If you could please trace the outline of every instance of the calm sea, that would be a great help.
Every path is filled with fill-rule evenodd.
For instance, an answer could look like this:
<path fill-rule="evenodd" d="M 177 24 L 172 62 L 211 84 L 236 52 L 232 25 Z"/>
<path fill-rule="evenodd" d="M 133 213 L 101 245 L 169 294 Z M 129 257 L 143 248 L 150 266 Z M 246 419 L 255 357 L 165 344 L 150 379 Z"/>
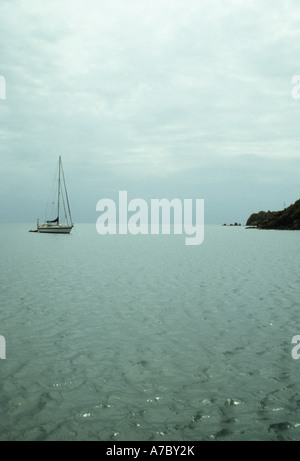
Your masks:
<path fill-rule="evenodd" d="M 0 440 L 202 441 L 207 440 L 300 440 L 300 361 L 292 358 L 292 337 L 300 333 L 300 273 L 299 269 L 300 233 L 290 231 L 262 231 L 237 227 L 206 226 L 204 242 L 198 246 L 185 246 L 184 235 L 99 236 L 94 224 L 77 224 L 70 235 L 29 234 L 30 224 L 0 224 L 1 255 L 0 332 L 6 343 L 6 359 L 0 360 Z"/>

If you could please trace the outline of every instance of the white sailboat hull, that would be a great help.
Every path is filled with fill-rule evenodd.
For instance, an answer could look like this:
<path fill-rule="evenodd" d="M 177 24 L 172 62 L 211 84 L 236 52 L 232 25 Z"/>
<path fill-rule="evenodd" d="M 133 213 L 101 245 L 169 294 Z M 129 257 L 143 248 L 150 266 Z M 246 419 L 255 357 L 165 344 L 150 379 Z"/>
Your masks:
<path fill-rule="evenodd" d="M 38 226 L 37 231 L 40 233 L 44 233 L 69 234 L 71 231 L 73 227 L 74 226 L 62 225 L 53 225 L 51 226 L 43 225 L 39 227 Z"/>

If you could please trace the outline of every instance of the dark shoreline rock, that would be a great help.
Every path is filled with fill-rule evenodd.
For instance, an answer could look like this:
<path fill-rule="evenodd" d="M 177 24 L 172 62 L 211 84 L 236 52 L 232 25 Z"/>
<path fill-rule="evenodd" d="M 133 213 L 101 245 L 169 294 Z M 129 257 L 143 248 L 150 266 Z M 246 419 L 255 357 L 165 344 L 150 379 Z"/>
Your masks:
<path fill-rule="evenodd" d="M 261 211 L 258 213 L 253 213 L 248 219 L 245 226 L 257 227 L 255 228 L 264 229 L 291 230 L 300 230 L 300 199 L 293 204 L 283 210 L 279 211 L 267 211 L 269 212 Z"/>

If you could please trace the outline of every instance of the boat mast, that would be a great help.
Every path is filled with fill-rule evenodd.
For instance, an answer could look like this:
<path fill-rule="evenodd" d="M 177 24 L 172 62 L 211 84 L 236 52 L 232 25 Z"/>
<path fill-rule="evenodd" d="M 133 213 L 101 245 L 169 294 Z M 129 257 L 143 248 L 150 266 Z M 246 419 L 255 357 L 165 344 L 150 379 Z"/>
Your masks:
<path fill-rule="evenodd" d="M 58 219 L 57 224 L 59 224 L 59 220 L 60 204 L 60 190 L 61 174 L 61 156 L 59 156 L 59 171 L 58 188 Z"/>

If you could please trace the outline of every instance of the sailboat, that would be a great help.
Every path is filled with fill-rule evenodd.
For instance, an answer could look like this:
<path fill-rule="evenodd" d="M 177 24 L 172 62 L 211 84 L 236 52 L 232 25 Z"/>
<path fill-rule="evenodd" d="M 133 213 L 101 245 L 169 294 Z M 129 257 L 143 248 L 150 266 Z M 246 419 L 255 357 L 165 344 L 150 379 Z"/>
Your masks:
<path fill-rule="evenodd" d="M 39 219 L 37 221 L 37 232 L 42 233 L 52 233 L 69 234 L 74 226 L 72 220 L 69 202 L 65 180 L 61 157 L 59 156 L 58 182 L 57 197 L 57 217 L 53 220 L 40 224 Z M 64 216 L 65 220 L 63 223 L 61 220 L 62 210 L 64 211 Z"/>

